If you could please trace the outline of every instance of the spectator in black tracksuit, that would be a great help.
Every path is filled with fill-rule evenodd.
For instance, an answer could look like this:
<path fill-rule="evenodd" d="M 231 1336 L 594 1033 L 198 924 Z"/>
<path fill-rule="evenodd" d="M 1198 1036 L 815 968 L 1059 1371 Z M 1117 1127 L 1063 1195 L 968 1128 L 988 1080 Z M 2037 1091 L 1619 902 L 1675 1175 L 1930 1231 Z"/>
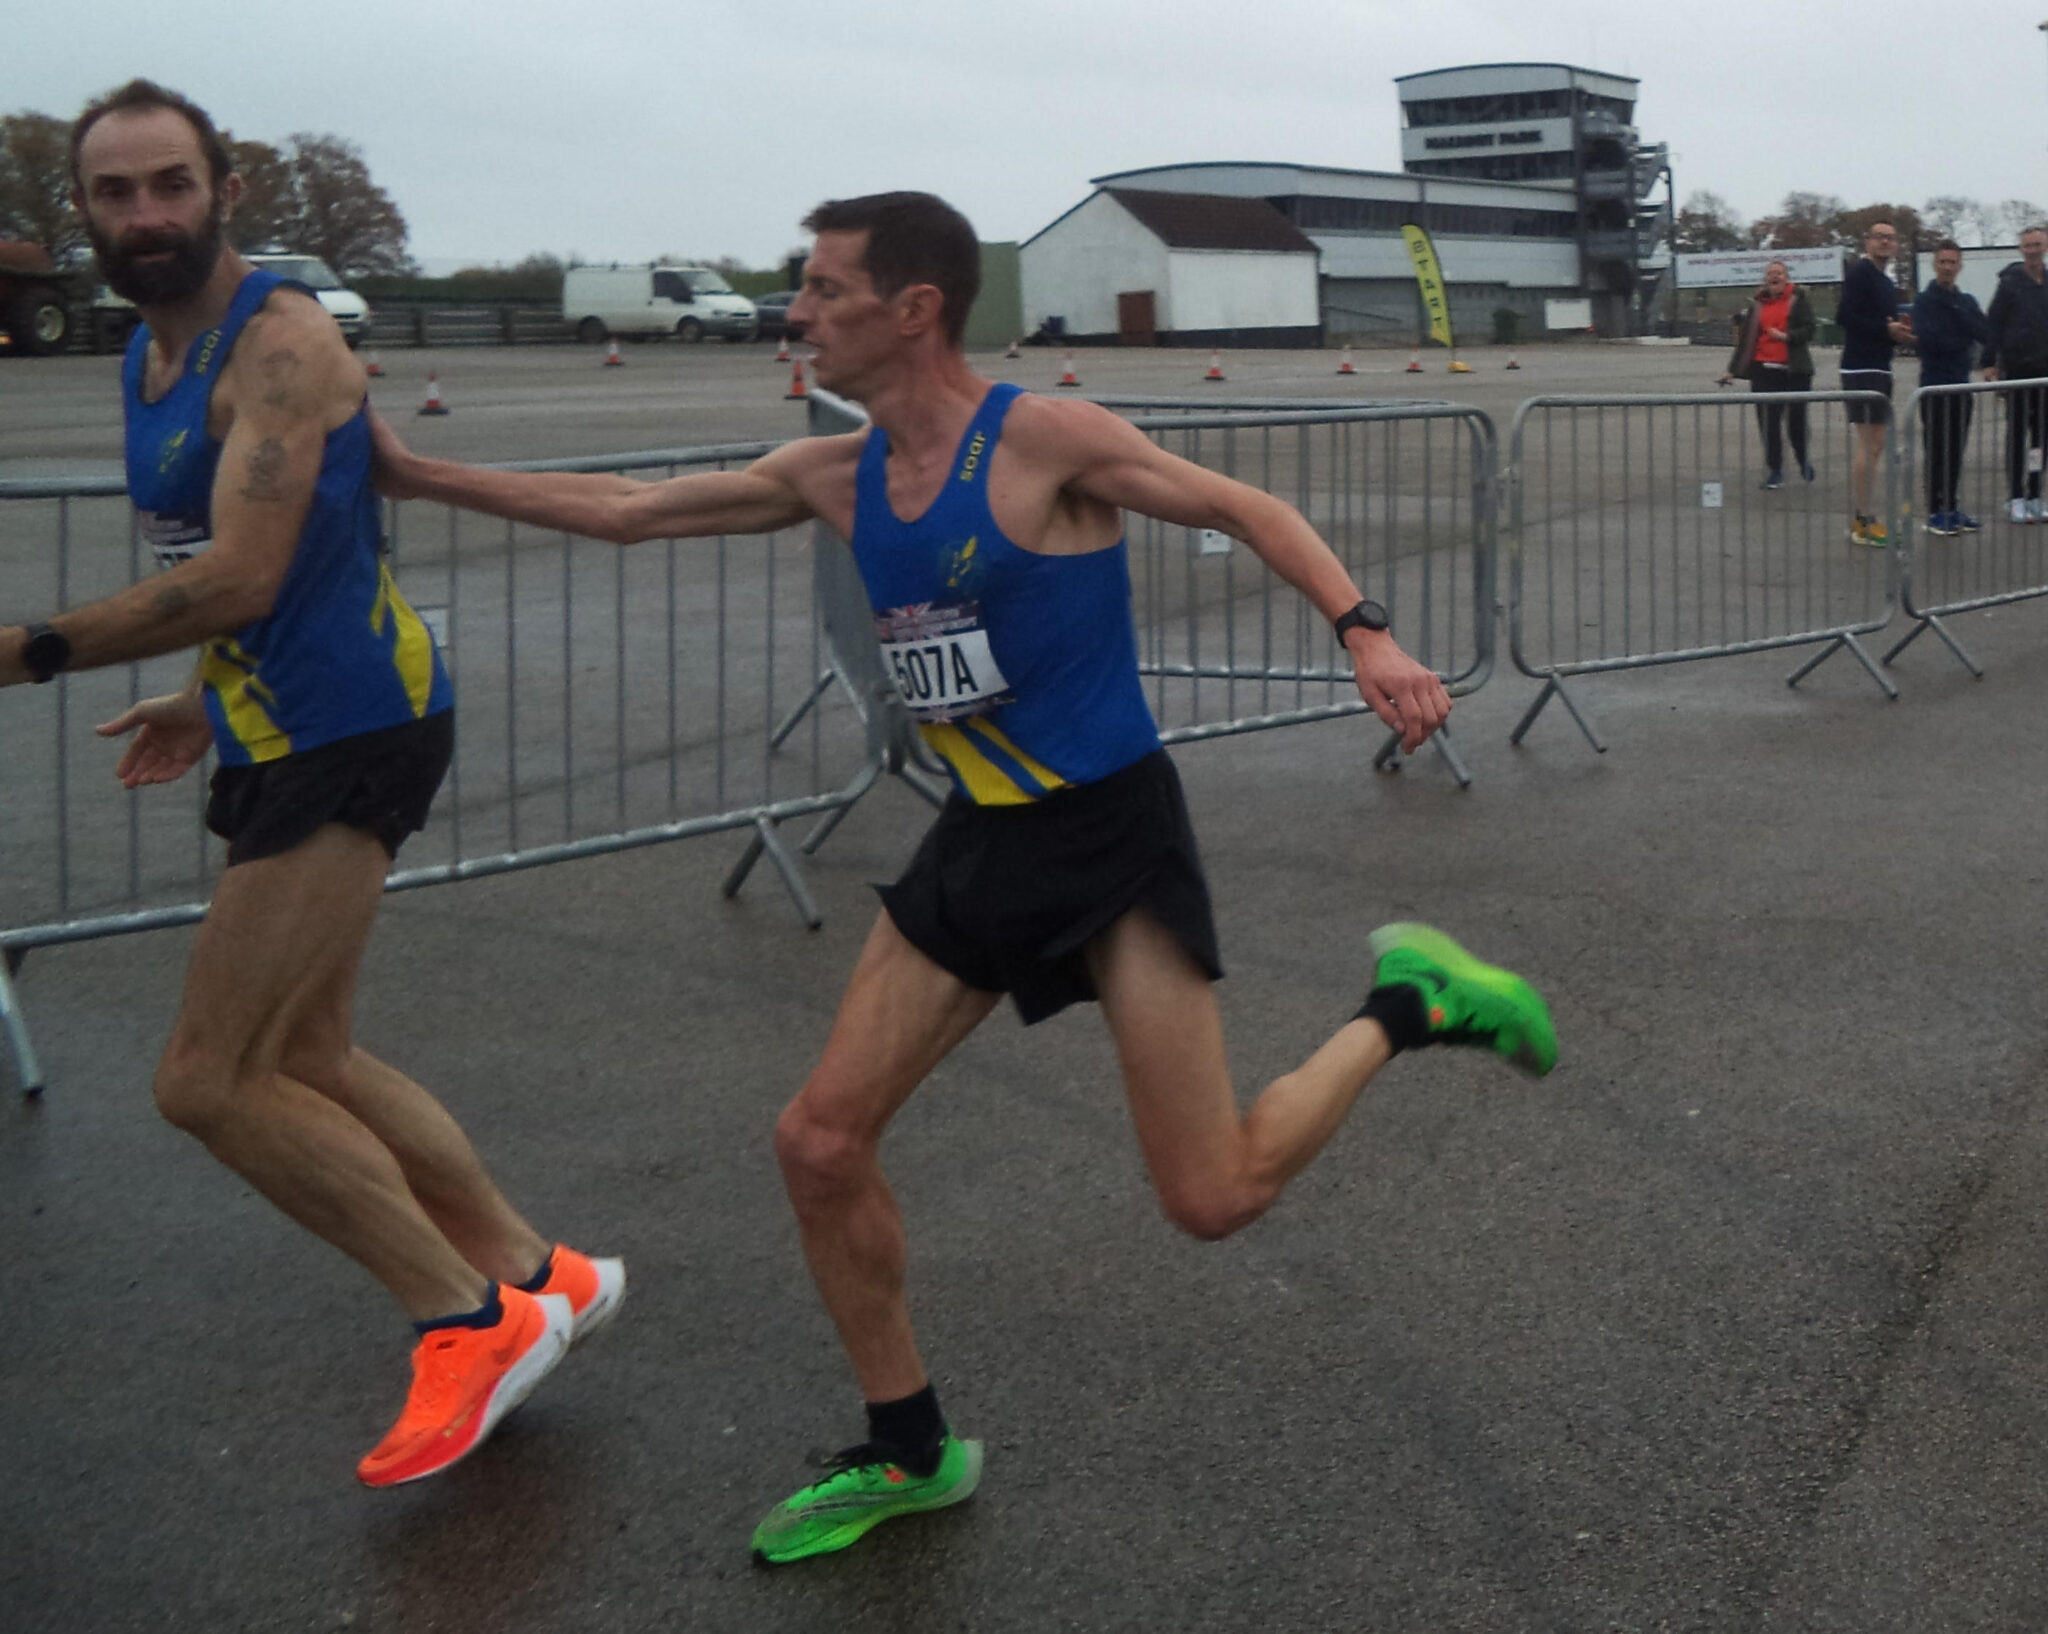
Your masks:
<path fill-rule="evenodd" d="M 1852 542 L 1880 547 L 1889 544 L 1886 524 L 1867 509 L 1871 477 L 1882 458 L 1888 432 L 1893 381 L 1891 364 L 1895 344 L 1913 339 L 1910 324 L 1901 320 L 1898 289 L 1887 268 L 1897 245 L 1896 229 L 1888 222 L 1874 222 L 1867 228 L 1863 254 L 1844 274 L 1836 317 L 1845 335 L 1839 375 L 1843 391 L 1881 392 L 1884 403 L 1851 402 L 1845 416 L 1857 431 L 1851 469 Z"/>
<path fill-rule="evenodd" d="M 1955 286 L 1963 264 L 1960 246 L 1946 239 L 1937 246 L 1934 257 L 1935 279 L 1917 296 L 1912 310 L 1922 387 L 1963 384 L 1969 380 L 1973 347 L 1987 343 L 1990 333 L 1988 321 L 1973 297 Z M 1975 400 L 1970 392 L 1920 398 L 1920 414 L 1926 453 L 1928 507 L 1926 526 L 1930 533 L 1945 535 L 1978 531 L 1978 522 L 1959 507 L 1958 483 Z"/>
<path fill-rule="evenodd" d="M 1990 336 L 1983 354 L 1985 380 L 2048 380 L 2048 269 L 2048 230 L 2036 227 L 2026 230 L 2020 237 L 2021 261 L 2004 268 L 1988 313 Z M 2015 392 L 2007 397 L 2007 455 L 2011 521 L 2029 523 L 2048 521 L 2042 498 L 2043 441 L 2048 441 L 2048 388 Z"/>
<path fill-rule="evenodd" d="M 1775 259 L 1766 266 L 1763 284 L 1737 321 L 1736 346 L 1720 384 L 1739 377 L 1749 380 L 1753 393 L 1802 393 L 1811 390 L 1813 370 L 1810 348 L 1817 324 L 1805 292 L 1791 282 L 1785 262 Z M 1816 474 L 1808 458 L 1806 403 L 1759 403 L 1758 418 L 1765 446 L 1767 471 L 1762 487 L 1775 490 L 1782 485 L 1783 432 L 1789 420 L 1791 451 L 1804 479 L 1811 482 Z"/>

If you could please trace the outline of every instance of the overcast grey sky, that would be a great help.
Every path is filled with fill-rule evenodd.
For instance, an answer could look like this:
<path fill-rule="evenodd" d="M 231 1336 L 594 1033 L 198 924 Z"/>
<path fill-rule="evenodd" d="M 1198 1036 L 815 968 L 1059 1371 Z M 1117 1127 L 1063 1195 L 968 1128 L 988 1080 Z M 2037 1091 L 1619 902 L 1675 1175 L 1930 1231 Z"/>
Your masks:
<path fill-rule="evenodd" d="M 216 0 L 95 0 L 6 54 L 0 106 L 70 117 L 89 97 L 138 72 L 183 89 L 240 136 L 276 141 L 299 129 L 352 139 L 411 224 L 413 254 L 430 263 L 509 261 L 537 248 L 605 260 L 728 253 L 765 267 L 802 240 L 796 222 L 818 199 L 897 187 L 928 188 L 956 202 L 988 240 L 1025 238 L 1086 195 L 1089 176 L 1148 164 L 1239 158 L 1398 170 L 1396 75 L 1479 61 L 1560 61 L 1639 77 L 1638 127 L 1673 146 L 1679 195 L 1711 187 L 1751 218 L 1795 188 L 1917 205 L 1932 194 L 2048 198 L 2048 0 L 1743 5 L 1504 0 L 1038 0 L 1033 5 L 933 0 L 720 4 L 705 0 L 502 0 L 490 6 L 368 0 L 264 9 Z"/>

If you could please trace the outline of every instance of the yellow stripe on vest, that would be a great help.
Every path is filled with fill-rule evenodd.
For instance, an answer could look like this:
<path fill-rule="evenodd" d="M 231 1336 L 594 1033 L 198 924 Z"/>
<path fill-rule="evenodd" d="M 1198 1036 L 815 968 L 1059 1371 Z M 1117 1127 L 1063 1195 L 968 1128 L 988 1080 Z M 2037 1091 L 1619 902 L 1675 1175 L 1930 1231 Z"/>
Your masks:
<path fill-rule="evenodd" d="M 1048 793 L 1066 786 L 1066 780 L 1024 752 L 987 717 L 971 717 L 965 723 L 966 730 L 984 737 L 1024 769 L 1041 784 L 1041 792 Z"/>
<path fill-rule="evenodd" d="M 1029 803 L 1034 797 L 999 768 L 986 759 L 959 727 L 950 723 L 919 723 L 919 730 L 925 742 L 952 767 L 965 787 L 970 799 L 977 805 L 1007 805 Z"/>
<path fill-rule="evenodd" d="M 388 563 L 379 563 L 379 591 L 369 614 L 372 631 L 383 637 L 388 617 L 395 626 L 393 658 L 415 718 L 423 718 L 431 696 L 434 678 L 433 642 L 425 624 L 405 600 L 390 573 Z"/>
<path fill-rule="evenodd" d="M 218 697 L 230 732 L 253 762 L 261 763 L 283 758 L 293 752 L 290 738 L 277 725 L 269 710 L 277 700 L 255 675 L 255 661 L 232 640 L 224 638 L 206 645 L 201 667 L 202 682 Z"/>

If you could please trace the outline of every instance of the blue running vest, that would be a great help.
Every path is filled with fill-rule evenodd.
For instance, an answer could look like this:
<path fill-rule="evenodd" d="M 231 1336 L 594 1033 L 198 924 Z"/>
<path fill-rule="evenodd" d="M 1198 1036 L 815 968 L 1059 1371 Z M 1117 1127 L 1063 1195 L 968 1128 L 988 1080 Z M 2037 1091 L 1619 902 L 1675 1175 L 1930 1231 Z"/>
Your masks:
<path fill-rule="evenodd" d="M 871 427 L 858 464 L 852 548 L 876 617 L 883 654 L 926 743 L 945 761 L 961 794 L 978 805 L 1024 804 L 1063 787 L 1094 782 L 1157 750 L 1160 741 L 1138 674 L 1126 543 L 1080 555 L 1046 555 L 1022 549 L 1000 532 L 989 509 L 986 480 L 1005 417 L 1022 389 L 1001 383 L 990 389 L 963 437 L 944 488 L 924 514 L 909 524 L 895 516 L 887 497 L 888 434 Z"/>
<path fill-rule="evenodd" d="M 371 446 L 366 405 L 326 438 L 315 495 L 271 613 L 204 646 L 200 671 L 219 760 L 225 766 L 270 761 L 338 740 L 420 719 L 453 707 L 453 688 L 431 634 L 398 590 L 381 551 L 378 503 L 371 486 Z M 206 431 L 211 391 L 247 322 L 284 280 L 259 268 L 242 281 L 220 326 L 196 337 L 174 386 L 154 404 L 142 399 L 150 330 L 138 327 L 124 358 L 126 480 L 142 531 L 160 566 L 170 568 L 204 551 L 213 542 L 210 503 L 222 445 Z"/>

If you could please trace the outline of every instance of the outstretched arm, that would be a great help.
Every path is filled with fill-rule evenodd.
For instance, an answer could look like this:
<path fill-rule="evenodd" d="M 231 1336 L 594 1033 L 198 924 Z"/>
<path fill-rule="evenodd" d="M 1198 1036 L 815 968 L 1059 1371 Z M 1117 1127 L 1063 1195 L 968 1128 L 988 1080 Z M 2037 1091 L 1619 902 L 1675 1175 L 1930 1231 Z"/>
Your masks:
<path fill-rule="evenodd" d="M 381 416 L 371 416 L 379 491 L 394 499 L 426 498 L 484 513 L 624 545 L 652 539 L 769 532 L 806 520 L 814 513 L 800 491 L 807 443 L 775 450 L 743 471 L 700 473 L 645 483 L 616 474 L 515 472 L 423 457 L 408 450 Z"/>
<path fill-rule="evenodd" d="M 1361 600 L 1361 592 L 1335 554 L 1295 508 L 1272 495 L 1169 454 L 1122 418 L 1090 404 L 1049 403 L 1036 428 L 1054 458 L 1074 471 L 1067 486 L 1097 500 L 1173 523 L 1213 529 L 1243 541 L 1280 577 L 1299 591 L 1332 623 Z M 1362 697 L 1412 752 L 1444 723 L 1451 701 L 1438 676 L 1403 652 L 1389 633 L 1352 629 L 1345 636 Z"/>

